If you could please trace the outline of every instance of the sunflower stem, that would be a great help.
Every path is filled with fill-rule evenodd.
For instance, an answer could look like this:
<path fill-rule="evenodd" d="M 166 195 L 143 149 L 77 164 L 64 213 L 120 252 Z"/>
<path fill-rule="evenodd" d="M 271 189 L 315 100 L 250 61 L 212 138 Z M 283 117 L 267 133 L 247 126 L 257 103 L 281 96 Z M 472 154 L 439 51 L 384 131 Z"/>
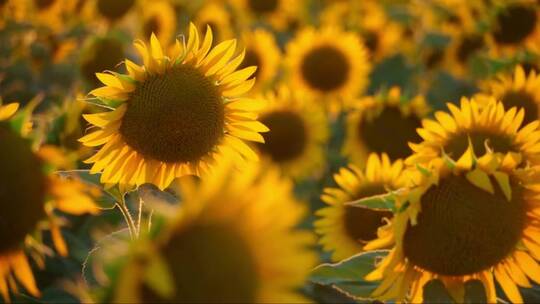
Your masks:
<path fill-rule="evenodd" d="M 141 198 L 139 198 L 138 219 L 137 220 L 137 237 L 139 237 L 141 228 L 142 213 L 143 205 L 143 199 Z"/>
<path fill-rule="evenodd" d="M 138 237 L 137 230 L 134 223 L 133 219 L 125 201 L 124 197 L 122 195 L 120 202 L 116 204 L 120 210 L 128 226 L 130 234 L 131 239 L 134 239 Z"/>

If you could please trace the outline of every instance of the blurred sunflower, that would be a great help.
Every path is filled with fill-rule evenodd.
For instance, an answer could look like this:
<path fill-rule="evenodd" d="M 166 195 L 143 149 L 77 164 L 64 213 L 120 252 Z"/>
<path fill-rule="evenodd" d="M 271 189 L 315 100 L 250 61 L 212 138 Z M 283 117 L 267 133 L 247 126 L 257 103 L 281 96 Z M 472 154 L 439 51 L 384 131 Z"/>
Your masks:
<path fill-rule="evenodd" d="M 55 31 L 60 30 L 63 24 L 63 17 L 64 9 L 66 5 L 65 0 L 31 0 L 32 6 L 32 11 L 34 14 L 33 20 L 39 24 L 39 25 L 46 26 Z"/>
<path fill-rule="evenodd" d="M 540 94 L 540 78 L 534 70 L 526 74 L 523 66 L 516 66 L 513 76 L 502 72 L 496 79 L 487 81 L 482 84 L 484 94 L 479 95 L 480 98 L 485 99 L 485 95 L 490 95 L 501 101 L 506 109 L 514 107 L 523 108 L 525 111 L 524 123 L 527 124 L 539 118 Z"/>
<path fill-rule="evenodd" d="M 116 0 L 112 1 L 108 0 L 93 0 L 92 6 L 96 13 L 101 17 L 112 23 L 116 22 L 120 20 L 129 13 L 131 9 L 135 7 L 137 3 L 137 0 Z"/>
<path fill-rule="evenodd" d="M 201 303 L 303 303 L 307 300 L 298 292 L 316 261 L 316 255 L 308 248 L 314 244 L 314 237 L 309 231 L 296 229 L 306 210 L 292 195 L 293 184 L 289 181 L 282 179 L 276 170 L 263 169 L 254 162 L 240 175 L 233 168 L 233 164 L 226 161 L 198 184 L 186 179 L 181 184 L 183 201 L 180 209 L 156 240 L 141 243 L 135 249 L 135 254 L 127 258 L 115 285 L 115 301 L 123 303 L 152 302 Z M 161 265 L 164 274 L 160 277 L 151 276 L 153 265 Z"/>
<path fill-rule="evenodd" d="M 324 167 L 324 153 L 323 149 L 329 134 L 327 118 L 322 107 L 311 98 L 300 91 L 290 89 L 283 86 L 278 89 L 277 94 L 273 93 L 266 94 L 264 99 L 268 102 L 266 107 L 261 111 L 259 120 L 271 130 L 263 135 L 265 142 L 257 145 L 258 151 L 265 160 L 280 167 L 285 174 L 297 178 L 311 176 L 321 173 Z"/>
<path fill-rule="evenodd" d="M 255 111 L 263 106 L 262 102 L 242 97 L 254 85 L 254 79 L 246 80 L 255 72 L 256 66 L 235 71 L 244 59 L 244 52 L 234 57 L 236 40 L 224 41 L 211 50 L 212 32 L 209 27 L 204 40 L 200 41 L 197 29 L 191 23 L 188 44 L 176 41 L 175 47 L 166 55 L 155 35 L 151 35 L 150 48 L 138 39 L 134 44 L 144 61 L 144 66 L 139 66 L 126 58 L 127 75 L 115 73 L 98 73 L 97 77 L 107 86 L 89 92 L 113 111 L 83 116 L 99 129 L 79 139 L 84 145 L 93 147 L 102 146 L 96 154 L 85 162 L 93 164 L 91 173 L 102 172 L 101 182 L 111 185 L 131 186 L 152 183 L 164 190 L 176 177 L 187 175 L 198 175 L 212 165 L 215 159 L 220 157 L 225 149 L 232 149 L 242 156 L 237 159 L 257 160 L 257 156 L 243 140 L 263 142 L 263 137 L 258 133 L 267 131 L 266 127 L 257 121 Z"/>
<path fill-rule="evenodd" d="M 492 98 L 484 105 L 479 104 L 475 99 L 462 98 L 460 107 L 447 103 L 450 113 L 439 111 L 435 113 L 435 120 L 427 119 L 422 121 L 423 128 L 418 129 L 418 134 L 422 137 L 423 141 L 419 143 L 410 143 L 410 147 L 416 153 L 405 162 L 410 164 L 423 163 L 435 157 L 441 157 L 442 152 L 455 161 L 469 157 L 467 147 L 471 144 L 478 156 L 486 154 L 496 154 L 500 156 L 504 165 L 525 163 L 529 162 L 537 163 L 540 149 L 540 137 L 539 121 L 534 121 L 522 127 L 525 114 L 524 110 L 513 107 L 506 111 L 502 103 Z"/>
<path fill-rule="evenodd" d="M 445 67 L 455 75 L 461 77 L 469 76 L 469 67 L 473 59 L 483 53 L 487 47 L 487 43 L 484 35 L 476 31 L 471 31 L 467 32 L 463 30 L 455 31 L 447 33 L 451 36 L 451 40 L 448 46 L 448 50 L 445 54 Z"/>
<path fill-rule="evenodd" d="M 172 5 L 167 0 L 156 0 L 152 1 L 148 1 L 140 8 L 142 16 L 140 26 L 140 37 L 150 37 L 153 32 L 156 35 L 159 41 L 166 46 L 173 40 L 176 30 L 177 21 L 176 20 L 176 14 Z"/>
<path fill-rule="evenodd" d="M 389 91 L 380 93 L 374 96 L 368 96 L 356 101 L 354 108 L 347 116 L 347 129 L 343 152 L 347 156 L 356 164 L 363 167 L 369 153 L 387 153 L 391 160 L 395 160 L 409 156 L 412 152 L 408 146 L 409 142 L 416 141 L 420 139 L 415 130 L 421 126 L 421 120 L 429 113 L 429 108 L 422 95 L 411 98 L 402 95 L 399 87 L 393 87 Z"/>
<path fill-rule="evenodd" d="M 117 65 L 121 63 L 125 56 L 124 46 L 121 41 L 111 36 L 105 36 L 103 37 L 92 37 L 87 40 L 82 49 L 79 61 L 79 70 L 84 80 L 93 88 L 98 87 L 101 83 L 95 74 L 107 70 L 113 70 Z"/>
<path fill-rule="evenodd" d="M 540 9 L 538 5 L 535 1 L 523 0 L 511 1 L 506 2 L 502 1 L 500 5 L 495 7 L 495 12 L 491 26 L 491 32 L 488 36 L 491 48 L 496 54 L 511 54 L 520 49 L 538 52 L 540 49 L 538 42 L 540 38 Z"/>
<path fill-rule="evenodd" d="M 301 1 L 273 0 L 232 0 L 229 2 L 233 5 L 234 10 L 239 16 L 242 24 L 246 26 L 255 22 L 265 22 L 271 25 L 274 29 L 281 30 L 286 29 L 290 22 L 296 18 L 301 7 Z"/>
<path fill-rule="evenodd" d="M 385 193 L 390 190 L 396 190 L 404 186 L 403 162 L 399 160 L 392 163 L 387 154 L 370 154 L 364 171 L 351 164 L 348 168 L 341 168 L 338 173 L 333 176 L 339 188 L 325 188 L 321 199 L 329 206 L 316 211 L 319 219 L 314 222 L 315 230 L 321 237 L 320 241 L 325 251 L 332 252 L 332 260 L 337 262 L 361 252 L 364 244 L 377 238 L 377 230 L 385 224 L 385 219 L 390 219 L 394 216 L 391 211 L 352 206 L 348 206 L 347 203 L 364 198 Z"/>
<path fill-rule="evenodd" d="M 2 0 L 0 3 L 0 29 L 3 29 L 7 21 L 12 21 L 19 22 L 23 21 L 26 17 L 28 12 L 28 4 L 26 1 L 14 0 Z"/>
<path fill-rule="evenodd" d="M 41 237 L 37 235 L 43 222 L 49 227 L 55 247 L 61 255 L 66 256 L 68 250 L 60 231 L 60 220 L 54 211 L 58 210 L 73 214 L 94 213 L 99 211 L 92 198 L 100 193 L 100 189 L 88 187 L 78 180 L 62 178 L 53 172 L 65 166 L 65 161 L 59 151 L 49 146 L 42 146 L 38 152 L 34 152 L 31 146 L 31 142 L 26 137 L 29 130 L 29 119 L 25 116 L 28 109 L 19 115 L 15 115 L 18 108 L 17 102 L 5 105 L 0 105 L 0 140 L 2 147 L 0 151 L 0 183 L 2 190 L 0 194 L 0 203 L 3 209 L 0 224 L 0 231 L 2 242 L 0 249 L 0 293 L 5 301 L 10 301 L 10 291 L 19 292 L 15 279 L 33 296 L 39 296 L 39 292 L 27 257 L 27 253 L 32 256 L 38 266 L 44 267 L 44 255 L 46 248 L 40 241 Z"/>
<path fill-rule="evenodd" d="M 246 52 L 244 59 L 239 68 L 243 68 L 251 66 L 257 66 L 257 70 L 253 75 L 256 81 L 255 83 L 254 90 L 260 90 L 267 86 L 274 80 L 277 75 L 281 60 L 281 52 L 274 38 L 273 34 L 263 29 L 258 29 L 245 33 L 242 41 Z"/>
<path fill-rule="evenodd" d="M 366 245 L 365 250 L 393 247 L 390 252 L 365 279 L 369 281 L 382 280 L 371 296 L 383 300 L 409 301 L 413 303 L 423 303 L 423 287 L 432 279 L 440 279 L 456 303 L 464 303 L 465 283 L 470 280 L 480 281 L 484 286 L 487 303 L 497 303 L 495 280 L 512 303 L 524 303 L 517 286 L 531 288 L 529 278 L 540 284 L 540 267 L 536 259 L 540 258 L 538 196 L 537 186 L 540 180 L 537 172 L 529 169 L 521 170 L 510 164 L 504 164 L 491 153 L 476 159 L 473 146 L 469 144 L 467 157 L 456 163 L 450 159 L 435 157 L 429 161 L 427 166 L 408 172 L 411 184 L 396 201 L 398 212 L 390 224 L 379 229 L 379 238 Z"/>
<path fill-rule="evenodd" d="M 197 28 L 202 29 L 206 29 L 208 25 L 212 28 L 215 42 L 220 42 L 229 39 L 234 38 L 233 25 L 232 19 L 230 14 L 223 2 L 218 0 L 219 1 L 207 1 L 195 14 L 193 21 Z"/>
<path fill-rule="evenodd" d="M 371 69 L 371 65 L 367 59 L 367 51 L 362 42 L 354 32 L 345 32 L 335 27 L 327 27 L 319 30 L 307 28 L 299 32 L 296 37 L 287 46 L 287 56 L 286 60 L 293 85 L 324 99 L 325 106 L 333 112 L 339 110 L 343 104 L 347 105 L 365 89 L 368 83 L 368 75 Z"/>

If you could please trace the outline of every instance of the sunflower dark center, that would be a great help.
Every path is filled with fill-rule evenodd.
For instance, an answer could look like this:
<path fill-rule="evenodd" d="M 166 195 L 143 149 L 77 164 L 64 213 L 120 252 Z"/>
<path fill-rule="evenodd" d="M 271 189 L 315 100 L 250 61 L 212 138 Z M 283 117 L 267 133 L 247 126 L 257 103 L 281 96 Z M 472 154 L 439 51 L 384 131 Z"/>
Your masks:
<path fill-rule="evenodd" d="M 42 166 L 40 161 L 31 150 L 29 142 L 9 130 L 7 126 L 0 124 L 0 141 L 2 145 L 0 152 L 0 205 L 2 209 L 0 216 L 0 254 L 16 249 L 23 244 L 26 235 L 34 230 L 39 220 L 45 217 L 44 207 L 46 187 L 46 179 L 41 170 Z"/>
<path fill-rule="evenodd" d="M 431 50 L 427 55 L 425 60 L 425 64 L 428 69 L 432 69 L 436 67 L 437 67 L 437 65 L 441 63 L 444 58 L 444 51 L 441 49 L 438 48 Z"/>
<path fill-rule="evenodd" d="M 415 265 L 440 275 L 457 276 L 472 274 L 489 268 L 497 264 L 511 253 L 520 239 L 524 228 L 525 214 L 524 205 L 522 200 L 523 188 L 511 180 L 512 200 L 508 201 L 494 179 L 490 179 L 496 191 L 492 194 L 473 185 L 462 176 L 452 176 L 441 180 L 438 186 L 432 186 L 423 196 L 421 200 L 421 211 L 418 217 L 418 223 L 414 226 L 408 225 L 404 238 L 404 252 L 409 261 Z"/>
<path fill-rule="evenodd" d="M 240 66 L 240 68 L 245 68 L 251 66 L 256 66 L 257 68 L 256 72 L 250 77 L 253 78 L 258 76 L 261 69 L 263 68 L 261 64 L 262 62 L 260 57 L 259 54 L 251 49 L 248 49 L 245 54 L 245 56 L 243 61 Z"/>
<path fill-rule="evenodd" d="M 484 44 L 483 36 L 477 35 L 470 35 L 472 36 L 467 36 L 463 38 L 460 42 L 458 46 L 457 53 L 457 58 L 460 63 L 467 63 L 470 57 L 478 51 L 483 48 Z"/>
<path fill-rule="evenodd" d="M 264 154 L 270 156 L 275 162 L 284 162 L 292 160 L 302 155 L 306 147 L 308 139 L 308 131 L 302 118 L 296 113 L 288 111 L 275 111 L 262 116 L 260 120 L 264 124 L 271 130 L 262 134 L 265 140 L 265 144 L 259 144 L 260 151 Z"/>
<path fill-rule="evenodd" d="M 163 75 L 153 76 L 146 80 L 132 93 L 119 131 L 128 145 L 146 157 L 165 162 L 188 162 L 197 160 L 211 152 L 224 134 L 224 108 L 220 92 L 211 80 L 194 67 L 181 65 L 169 70 Z"/>
<path fill-rule="evenodd" d="M 102 85 L 95 75 L 96 73 L 105 71 L 106 70 L 112 70 L 123 60 L 125 55 L 122 44 L 117 40 L 110 38 L 103 38 L 95 41 L 83 54 L 80 67 L 81 73 L 85 80 L 94 87 L 97 87 Z"/>
<path fill-rule="evenodd" d="M 305 57 L 301 65 L 301 72 L 304 80 L 313 88 L 325 92 L 329 92 L 338 89 L 344 85 L 349 77 L 350 69 L 349 62 L 343 53 L 339 50 L 331 46 L 323 46 L 312 50 L 305 56 Z"/>
<path fill-rule="evenodd" d="M 34 0 L 34 2 L 36 6 L 39 10 L 43 10 L 48 8 L 57 0 Z"/>
<path fill-rule="evenodd" d="M 500 12 L 497 17 L 495 29 L 493 36 L 497 43 L 504 44 L 517 44 L 526 38 L 534 31 L 537 20 L 536 9 L 532 6 L 525 6 L 517 4 L 509 6 L 506 10 Z"/>
<path fill-rule="evenodd" d="M 538 119 L 538 105 L 535 101 L 532 95 L 524 91 L 509 91 L 502 97 L 502 101 L 506 109 L 510 109 L 512 107 L 523 108 L 525 111 L 524 124 L 527 124 L 533 121 Z"/>
<path fill-rule="evenodd" d="M 386 218 L 390 219 L 392 216 L 392 212 L 388 211 L 378 210 L 361 207 L 346 206 L 344 216 L 344 226 L 348 236 L 352 239 L 359 242 L 365 242 L 370 241 L 376 238 L 378 228 L 384 224 L 383 219 Z M 386 191 L 382 185 L 370 185 L 372 186 L 364 187 L 353 199 L 355 200 L 385 193 Z"/>
<path fill-rule="evenodd" d="M 98 0 L 97 7 L 100 14 L 112 22 L 121 18 L 132 8 L 135 3 L 135 0 L 113 0 L 115 1 L 107 0 Z"/>
<path fill-rule="evenodd" d="M 456 159 L 462 156 L 469 146 L 469 138 L 476 155 L 481 156 L 486 153 L 486 145 L 496 152 L 505 153 L 510 152 L 515 150 L 512 144 L 512 139 L 506 136 L 493 133 L 488 131 L 479 130 L 466 133 L 459 133 L 452 137 L 443 147 L 445 152 L 450 156 Z"/>
<path fill-rule="evenodd" d="M 253 303 L 257 300 L 258 280 L 256 265 L 252 251 L 242 239 L 241 235 L 230 228 L 230 225 L 201 225 L 191 227 L 174 236 L 163 249 L 163 254 L 168 264 L 174 281 L 175 295 L 169 299 L 165 299 L 169 303 Z M 150 303 L 163 301 L 146 287 L 143 293 L 145 302 Z"/>
<path fill-rule="evenodd" d="M 264 14 L 271 13 L 277 10 L 279 2 L 279 0 L 249 0 L 249 8 L 254 12 L 258 14 Z"/>
<path fill-rule="evenodd" d="M 521 64 L 526 74 L 528 74 L 533 71 L 534 71 L 538 74 L 540 71 L 540 69 L 538 65 L 534 63 L 530 62 L 526 62 Z"/>
<path fill-rule="evenodd" d="M 364 34 L 364 38 L 365 44 L 368 49 L 372 55 L 375 54 L 378 48 L 379 44 L 379 39 L 378 35 L 374 32 L 373 32 L 369 31 L 371 32 L 367 32 Z"/>
<path fill-rule="evenodd" d="M 146 21 L 143 27 L 143 33 L 145 38 L 146 38 L 150 37 L 152 33 L 156 34 L 156 35 L 160 33 L 161 28 L 161 24 L 156 16 L 152 17 Z"/>
<path fill-rule="evenodd" d="M 421 125 L 420 119 L 414 115 L 408 116 L 404 116 L 397 107 L 386 107 L 379 115 L 370 120 L 362 119 L 358 127 L 359 140 L 371 151 L 381 153 L 386 152 L 391 159 L 395 159 L 407 157 L 412 153 L 408 145 L 409 142 L 417 142 L 421 140 L 416 131 Z"/>

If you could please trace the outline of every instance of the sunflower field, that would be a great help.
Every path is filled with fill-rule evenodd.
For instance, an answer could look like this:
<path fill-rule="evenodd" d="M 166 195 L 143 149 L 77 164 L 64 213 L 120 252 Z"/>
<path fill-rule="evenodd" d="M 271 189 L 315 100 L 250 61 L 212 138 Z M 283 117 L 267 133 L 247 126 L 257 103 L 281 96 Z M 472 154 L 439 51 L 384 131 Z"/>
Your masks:
<path fill-rule="evenodd" d="M 0 303 L 540 303 L 540 0 L 0 0 Z"/>

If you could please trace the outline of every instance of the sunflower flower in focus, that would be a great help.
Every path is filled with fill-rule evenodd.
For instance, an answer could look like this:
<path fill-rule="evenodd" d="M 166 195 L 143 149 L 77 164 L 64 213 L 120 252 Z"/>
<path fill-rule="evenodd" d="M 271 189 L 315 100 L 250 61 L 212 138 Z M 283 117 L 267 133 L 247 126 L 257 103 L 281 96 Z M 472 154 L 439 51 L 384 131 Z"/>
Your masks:
<path fill-rule="evenodd" d="M 0 105 L 0 141 L 2 148 L 0 152 L 0 203 L 3 209 L 0 224 L 0 237 L 2 241 L 0 248 L 0 293 L 5 301 L 10 302 L 10 291 L 18 294 L 17 280 L 28 293 L 38 297 L 40 293 L 36 283 L 26 254 L 31 255 L 38 266 L 44 267 L 44 251 L 45 245 L 41 244 L 40 227 L 49 227 L 54 245 L 60 255 L 64 256 L 68 255 L 68 249 L 60 231 L 60 219 L 55 210 L 77 215 L 86 213 L 95 214 L 100 211 L 92 198 L 100 194 L 99 189 L 87 186 L 77 179 L 60 177 L 54 171 L 65 168 L 66 163 L 61 152 L 49 146 L 42 146 L 35 152 L 28 137 L 29 121 L 24 113 L 16 114 L 18 103 Z"/>
<path fill-rule="evenodd" d="M 126 59 L 125 63 L 128 74 L 100 73 L 95 75 L 106 85 L 89 93 L 112 110 L 83 117 L 98 129 L 79 139 L 85 146 L 101 147 L 97 153 L 85 162 L 93 164 L 91 173 L 102 172 L 101 181 L 106 184 L 128 186 L 152 183 L 164 190 L 175 178 L 187 175 L 199 175 L 206 170 L 228 149 L 235 150 L 239 166 L 243 160 L 258 160 L 257 154 L 243 141 L 265 142 L 260 132 L 269 130 L 256 119 L 256 111 L 264 105 L 260 101 L 242 97 L 253 86 L 255 79 L 247 79 L 256 71 L 256 67 L 249 67 L 236 71 L 237 67 L 243 62 L 245 52 L 235 55 L 236 40 L 227 40 L 212 48 L 212 32 L 209 27 L 204 38 L 200 40 L 196 27 L 191 23 L 188 43 L 182 43 L 178 41 L 168 54 L 164 52 L 156 36 L 152 35 L 149 48 L 144 42 L 137 40 L 134 45 L 145 62 L 142 67 Z"/>
<path fill-rule="evenodd" d="M 315 213 L 320 217 L 314 224 L 316 232 L 321 236 L 320 242 L 323 246 L 324 250 L 333 252 L 332 260 L 336 262 L 343 260 L 363 251 L 363 246 L 368 242 L 377 238 L 377 230 L 394 216 L 391 211 L 358 206 L 349 206 L 347 203 L 364 198 L 387 193 L 387 191 L 396 190 L 404 186 L 404 169 L 402 160 L 391 162 L 387 154 L 371 154 L 368 158 L 365 170 L 360 169 L 354 165 L 340 169 L 338 173 L 333 176 L 338 188 L 325 188 L 321 199 L 330 206 L 320 209 Z"/>
<path fill-rule="evenodd" d="M 365 250 L 391 247 L 391 251 L 365 279 L 369 281 L 380 281 L 371 296 L 381 300 L 392 300 L 420 303 L 424 301 L 424 286 L 433 279 L 440 279 L 456 303 L 464 303 L 465 285 L 468 281 L 482 282 L 488 304 L 497 302 L 496 280 L 511 303 L 523 303 L 518 287 L 531 287 L 531 280 L 540 284 L 540 266 L 537 260 L 540 256 L 538 198 L 539 175 L 535 170 L 517 168 L 514 164 L 504 163 L 492 153 L 477 158 L 472 144 L 470 143 L 468 157 L 456 162 L 446 157 L 433 157 L 426 165 L 407 172 L 410 184 L 396 200 L 398 210 L 391 223 L 379 230 L 379 238 L 367 244 Z"/>

